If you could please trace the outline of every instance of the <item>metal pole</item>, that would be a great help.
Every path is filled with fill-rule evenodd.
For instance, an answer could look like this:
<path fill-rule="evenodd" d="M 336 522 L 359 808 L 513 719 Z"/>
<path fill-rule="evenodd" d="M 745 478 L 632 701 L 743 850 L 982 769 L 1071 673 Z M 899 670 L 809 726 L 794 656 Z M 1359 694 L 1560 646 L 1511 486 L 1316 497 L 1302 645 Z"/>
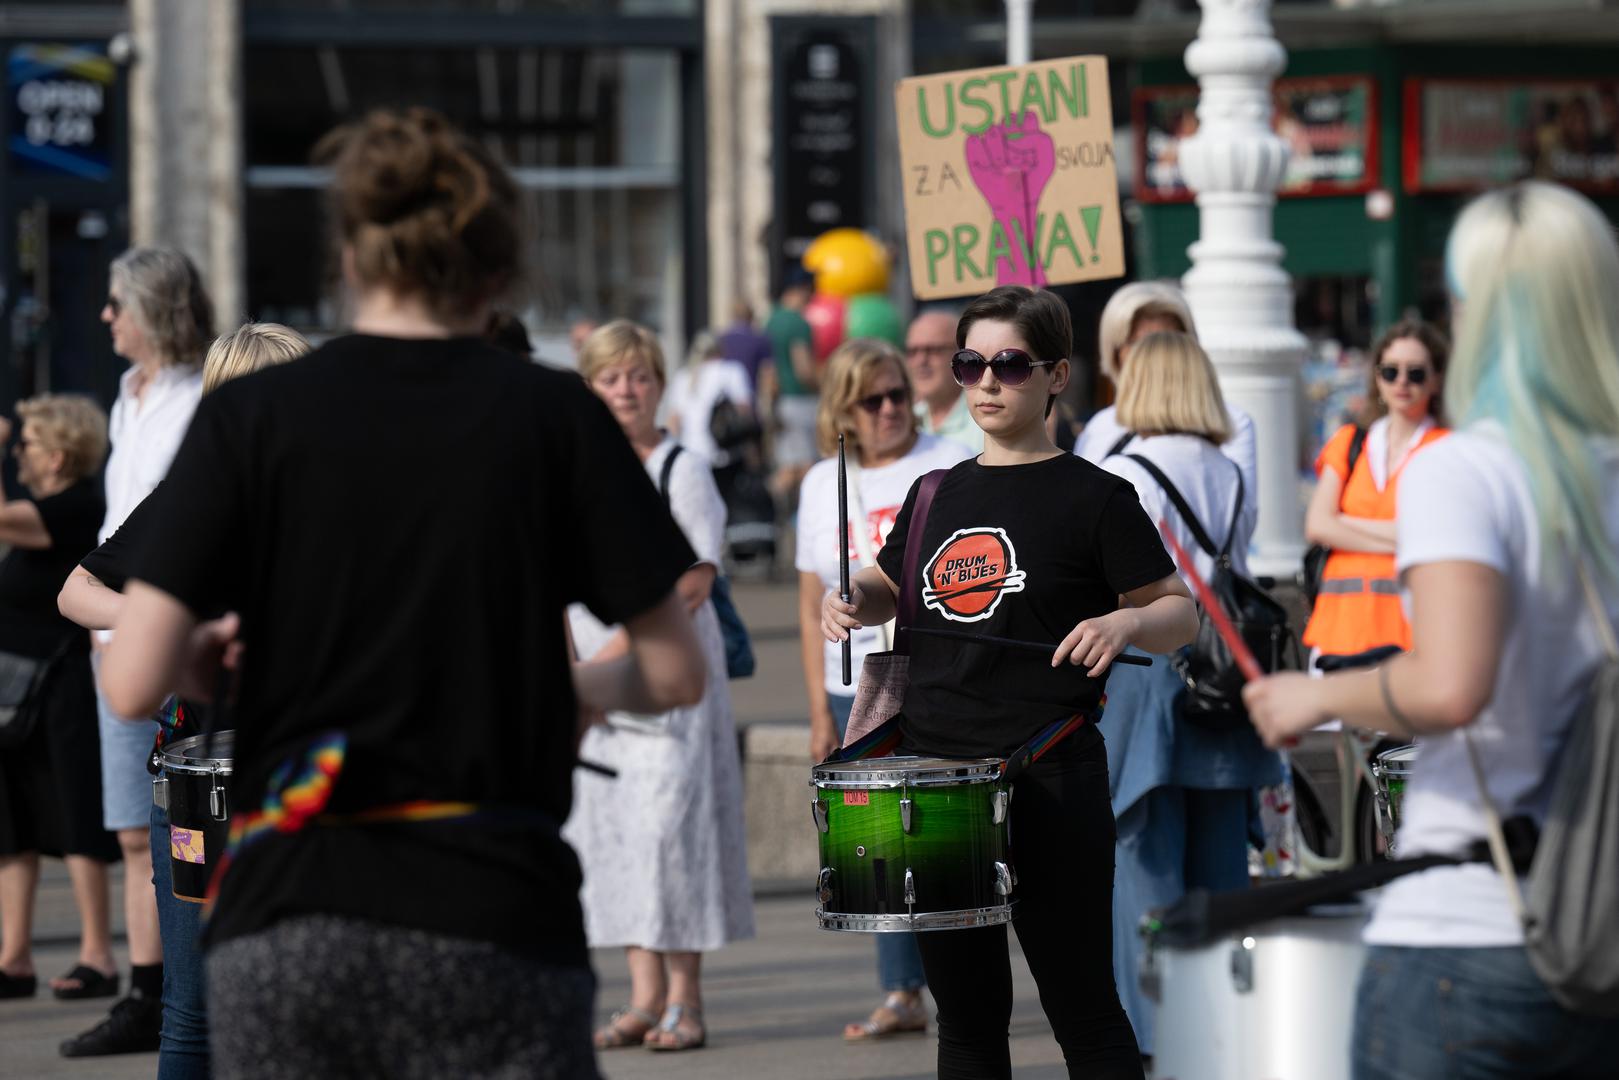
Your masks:
<path fill-rule="evenodd" d="M 1007 64 L 1012 67 L 1030 63 L 1030 18 L 1033 0 L 1005 0 L 1007 16 Z"/>

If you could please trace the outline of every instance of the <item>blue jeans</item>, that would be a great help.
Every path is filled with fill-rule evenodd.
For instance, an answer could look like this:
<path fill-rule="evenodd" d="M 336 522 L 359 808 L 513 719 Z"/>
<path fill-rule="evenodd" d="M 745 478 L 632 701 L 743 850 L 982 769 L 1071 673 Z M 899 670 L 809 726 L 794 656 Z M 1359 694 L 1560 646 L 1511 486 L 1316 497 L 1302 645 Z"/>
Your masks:
<path fill-rule="evenodd" d="M 926 982 L 919 950 L 914 933 L 884 933 L 875 935 L 879 984 L 885 992 L 899 991 L 914 992 L 925 986 Z M 840 737 L 844 734 L 855 697 L 828 693 L 828 700 Z"/>
<path fill-rule="evenodd" d="M 153 877 L 163 949 L 162 1027 L 157 1080 L 208 1080 L 210 1073 L 209 1040 L 203 958 L 198 942 L 203 905 L 178 899 L 172 892 L 168 814 L 155 804 L 151 810 L 151 837 Z"/>
<path fill-rule="evenodd" d="M 1523 947 L 1427 948 L 1376 946 L 1369 949 L 1358 987 L 1352 1043 L 1354 1080 L 1582 1080 L 1613 1076 L 1619 1056 L 1619 1027 L 1613 1020 L 1571 1013 L 1556 1003 L 1533 970 Z"/>

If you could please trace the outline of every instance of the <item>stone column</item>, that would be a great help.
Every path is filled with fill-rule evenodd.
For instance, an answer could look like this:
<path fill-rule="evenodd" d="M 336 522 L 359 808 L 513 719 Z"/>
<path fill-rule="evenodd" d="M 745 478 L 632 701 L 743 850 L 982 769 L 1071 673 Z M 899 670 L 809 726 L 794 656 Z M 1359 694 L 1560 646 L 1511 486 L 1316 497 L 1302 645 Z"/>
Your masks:
<path fill-rule="evenodd" d="M 1203 13 L 1197 39 L 1186 49 L 1185 64 L 1201 85 L 1198 134 L 1180 144 L 1180 165 L 1200 209 L 1200 239 L 1188 249 L 1193 267 L 1182 280 L 1202 341 L 1217 368 L 1227 400 L 1251 414 L 1257 431 L 1260 513 L 1249 564 L 1253 573 L 1288 578 L 1299 570 L 1304 547 L 1298 478 L 1299 452 L 1298 377 L 1307 344 L 1293 324 L 1291 281 L 1280 265 L 1284 249 L 1273 238 L 1272 212 L 1289 154 L 1286 144 L 1271 128 L 1273 79 L 1285 68 L 1286 52 L 1274 36 L 1269 19 L 1270 0 L 1200 0 Z"/>
<path fill-rule="evenodd" d="M 131 243 L 138 245 L 167 244 L 181 248 L 197 263 L 213 300 L 220 330 L 236 325 L 246 316 L 243 181 L 240 0 L 131 0 L 129 8 L 133 54 L 130 94 Z"/>

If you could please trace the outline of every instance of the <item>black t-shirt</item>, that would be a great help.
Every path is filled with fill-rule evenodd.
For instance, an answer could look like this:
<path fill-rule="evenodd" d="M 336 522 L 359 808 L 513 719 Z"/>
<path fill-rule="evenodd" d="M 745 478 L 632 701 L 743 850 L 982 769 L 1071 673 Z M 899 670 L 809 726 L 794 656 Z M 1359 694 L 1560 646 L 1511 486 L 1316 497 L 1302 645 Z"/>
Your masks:
<path fill-rule="evenodd" d="M 922 590 L 916 626 L 1056 645 L 1081 621 L 1117 610 L 1119 595 L 1162 579 L 1176 570 L 1130 484 L 1080 458 L 1065 454 L 1030 464 L 989 467 L 972 458 L 953 467 L 937 489 L 923 532 L 917 581 L 907 584 Z M 1067 664 L 1053 670 L 1048 654 L 912 633 L 910 679 L 904 707 L 906 747 L 917 752 L 953 757 L 1007 756 L 1052 721 L 1095 706 L 1106 678 L 1089 679 L 1083 668 Z M 877 559 L 882 571 L 903 588 L 903 556 L 917 489 L 914 484 Z M 1087 725 L 1068 741 L 1075 752 L 1096 743 L 1099 736 Z"/>
<path fill-rule="evenodd" d="M 576 711 L 564 634 L 564 605 L 579 600 L 605 621 L 618 622 L 655 606 L 696 559 L 618 426 L 577 376 L 533 365 L 474 340 L 400 340 L 355 335 L 334 340 L 299 360 L 230 383 L 203 400 L 165 482 L 131 574 L 182 600 L 195 613 L 238 611 L 244 648 L 231 801 L 239 813 L 262 806 L 271 773 L 325 732 L 345 732 L 348 752 L 326 811 L 339 815 L 419 800 L 478 803 L 503 820 L 321 825 L 259 841 L 236 861 L 222 883 L 209 937 L 219 942 L 300 913 L 335 913 L 503 944 L 555 963 L 586 963 L 576 859 L 556 831 L 570 809 Z"/>
<path fill-rule="evenodd" d="M 69 574 L 85 552 L 94 547 L 105 509 L 99 478 L 82 479 L 56 495 L 33 500 L 52 543 L 47 549 L 12 548 L 0 563 L 0 649 L 35 658 L 47 658 L 70 637 L 82 638 L 88 649 L 88 635 L 60 614 L 56 600 Z"/>

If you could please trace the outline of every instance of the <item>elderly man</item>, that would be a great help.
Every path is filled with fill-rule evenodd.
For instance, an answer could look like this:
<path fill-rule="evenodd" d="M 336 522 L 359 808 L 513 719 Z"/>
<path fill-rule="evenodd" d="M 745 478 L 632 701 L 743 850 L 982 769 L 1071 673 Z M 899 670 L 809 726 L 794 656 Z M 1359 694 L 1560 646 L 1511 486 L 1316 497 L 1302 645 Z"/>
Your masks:
<path fill-rule="evenodd" d="M 960 310 L 944 306 L 928 306 L 920 310 L 911 322 L 906 334 L 905 354 L 916 397 L 915 409 L 924 432 L 956 441 L 979 453 L 984 449 L 984 434 L 973 420 L 966 397 L 951 373 L 951 360 L 957 349 L 955 334 Z"/>

